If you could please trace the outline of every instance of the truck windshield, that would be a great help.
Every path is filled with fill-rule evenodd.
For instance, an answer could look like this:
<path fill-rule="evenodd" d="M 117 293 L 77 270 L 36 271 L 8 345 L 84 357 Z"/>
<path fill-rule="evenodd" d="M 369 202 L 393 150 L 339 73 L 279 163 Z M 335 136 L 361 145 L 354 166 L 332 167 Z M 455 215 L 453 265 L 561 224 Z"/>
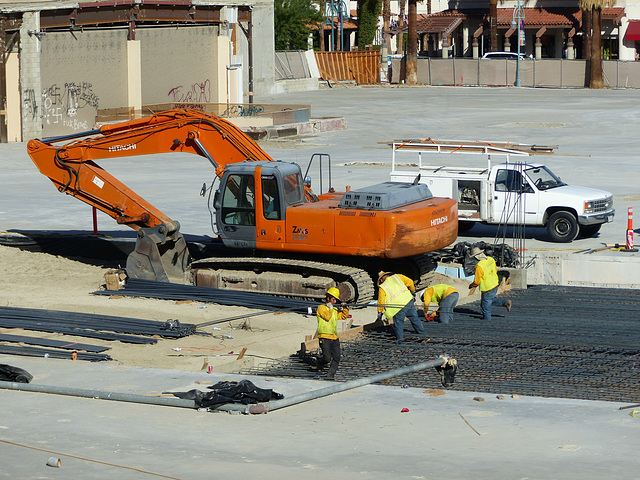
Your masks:
<path fill-rule="evenodd" d="M 566 185 L 552 172 L 545 166 L 539 167 L 529 168 L 525 170 L 525 172 L 535 186 L 540 190 L 544 190 L 558 187 Z"/>

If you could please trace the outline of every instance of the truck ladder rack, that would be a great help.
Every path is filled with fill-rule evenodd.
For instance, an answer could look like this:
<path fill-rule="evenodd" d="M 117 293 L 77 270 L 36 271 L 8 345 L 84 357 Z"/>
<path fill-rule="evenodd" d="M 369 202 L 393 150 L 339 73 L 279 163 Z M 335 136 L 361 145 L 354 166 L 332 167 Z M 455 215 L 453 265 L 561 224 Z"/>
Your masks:
<path fill-rule="evenodd" d="M 438 153 L 457 153 L 478 154 L 491 155 L 489 154 L 516 155 L 552 154 L 558 146 L 538 145 L 532 145 L 501 141 L 468 141 L 446 140 L 437 140 L 430 138 L 419 140 L 396 140 L 390 143 L 395 150 L 407 150 L 430 151 Z"/>
<path fill-rule="evenodd" d="M 511 156 L 529 156 L 537 154 L 553 154 L 557 146 L 520 144 L 512 142 L 502 141 L 469 141 L 447 140 L 438 140 L 430 138 L 419 140 L 396 140 L 385 144 L 392 146 L 392 171 L 395 171 L 396 165 L 396 152 L 401 151 L 413 151 L 417 153 L 419 158 L 419 167 L 422 168 L 422 153 L 445 154 L 468 154 L 483 155 L 487 156 L 488 164 L 488 168 L 490 168 L 490 160 L 492 155 L 501 156 L 505 156 L 508 164 Z"/>

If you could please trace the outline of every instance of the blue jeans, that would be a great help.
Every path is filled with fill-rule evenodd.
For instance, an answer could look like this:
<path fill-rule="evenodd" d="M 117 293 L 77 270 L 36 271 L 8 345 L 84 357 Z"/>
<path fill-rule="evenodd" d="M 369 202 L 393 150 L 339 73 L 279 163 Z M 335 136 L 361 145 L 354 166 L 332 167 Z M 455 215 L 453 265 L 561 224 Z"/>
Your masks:
<path fill-rule="evenodd" d="M 438 318 L 439 322 L 445 324 L 449 323 L 452 318 L 453 310 L 457 303 L 459 299 L 459 292 L 454 292 L 443 298 L 442 299 L 439 305 L 438 314 Z"/>
<path fill-rule="evenodd" d="M 483 315 L 484 320 L 491 320 L 491 309 L 493 305 L 502 306 L 506 306 L 507 302 L 505 299 L 496 297 L 498 290 L 498 285 L 492 289 L 481 293 L 481 308 Z"/>
<path fill-rule="evenodd" d="M 413 299 L 402 308 L 402 309 L 397 312 L 393 318 L 395 334 L 396 336 L 396 343 L 401 343 L 404 339 L 404 321 L 405 317 L 409 319 L 415 331 L 423 337 L 426 337 L 426 331 L 422 322 L 419 318 L 417 312 L 415 305 L 415 301 Z"/>

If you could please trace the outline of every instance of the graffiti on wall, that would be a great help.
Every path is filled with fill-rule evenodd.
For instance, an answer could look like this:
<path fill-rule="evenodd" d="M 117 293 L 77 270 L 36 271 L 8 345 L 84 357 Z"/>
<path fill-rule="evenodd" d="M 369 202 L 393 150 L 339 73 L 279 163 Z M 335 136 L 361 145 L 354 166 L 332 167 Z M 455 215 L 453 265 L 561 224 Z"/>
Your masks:
<path fill-rule="evenodd" d="M 25 89 L 23 92 L 23 115 L 25 119 L 33 120 L 37 118 L 38 112 L 38 107 L 36 95 L 34 89 Z"/>
<path fill-rule="evenodd" d="M 245 105 L 239 104 L 235 104 L 228 107 L 223 114 L 223 116 L 231 117 L 246 116 L 252 116 L 260 114 L 264 111 L 264 106 L 256 104 Z"/>
<path fill-rule="evenodd" d="M 203 82 L 197 82 L 188 87 L 181 85 L 171 88 L 168 93 L 168 96 L 172 98 L 172 102 L 193 103 L 209 103 L 211 98 L 211 83 L 209 79 L 207 79 Z"/>
<path fill-rule="evenodd" d="M 72 129 L 73 131 L 91 129 L 93 125 L 88 119 L 83 119 L 81 114 L 83 109 L 97 110 L 99 106 L 99 99 L 92 89 L 92 84 L 88 82 L 68 82 L 63 85 L 54 84 L 47 88 L 43 89 L 42 96 L 43 122 L 47 125 L 57 125 Z M 90 115 L 92 119 L 96 113 L 92 111 Z"/>

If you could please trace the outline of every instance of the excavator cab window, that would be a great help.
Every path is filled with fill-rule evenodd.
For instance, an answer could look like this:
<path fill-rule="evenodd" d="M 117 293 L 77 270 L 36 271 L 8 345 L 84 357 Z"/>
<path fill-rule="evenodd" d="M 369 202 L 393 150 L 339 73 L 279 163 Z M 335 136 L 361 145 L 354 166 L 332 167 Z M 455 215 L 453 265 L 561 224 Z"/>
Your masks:
<path fill-rule="evenodd" d="M 254 179 L 253 175 L 245 174 L 236 174 L 228 177 L 222 201 L 222 216 L 224 224 L 233 225 L 244 225 L 255 226 L 255 208 Z"/>
<path fill-rule="evenodd" d="M 304 202 L 304 186 L 301 173 L 291 173 L 283 176 L 283 187 L 285 200 L 287 205 L 295 205 Z"/>
<path fill-rule="evenodd" d="M 277 178 L 273 175 L 262 176 L 263 207 L 263 214 L 266 219 L 279 220 L 281 219 L 280 203 L 277 182 Z"/>

